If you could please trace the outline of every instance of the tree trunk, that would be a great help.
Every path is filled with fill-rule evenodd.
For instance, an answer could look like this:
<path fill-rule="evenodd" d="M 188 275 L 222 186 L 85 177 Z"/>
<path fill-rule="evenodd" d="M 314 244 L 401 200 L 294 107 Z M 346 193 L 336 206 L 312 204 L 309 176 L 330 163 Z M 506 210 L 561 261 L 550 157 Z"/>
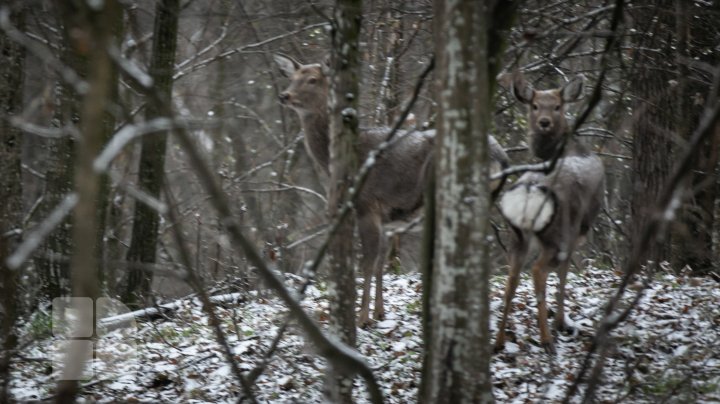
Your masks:
<path fill-rule="evenodd" d="M 660 3 L 644 1 L 637 5 L 634 17 L 637 32 L 646 33 L 637 45 L 634 57 L 635 69 L 632 80 L 632 90 L 636 100 L 634 108 L 635 121 L 633 125 L 632 195 L 631 208 L 632 227 L 631 234 L 631 246 L 636 244 L 651 215 L 656 213 L 648 210 L 648 201 L 655 201 L 668 179 L 672 163 L 671 159 L 674 103 L 668 84 L 674 76 L 665 63 L 664 59 L 658 60 L 658 54 L 651 49 L 662 48 L 666 37 L 660 33 L 672 30 L 665 13 L 658 13 L 662 9 L 672 8 L 672 2 L 667 0 Z M 655 264 L 669 259 L 669 241 L 654 243 L 644 252 L 641 262 L 651 262 Z"/>
<path fill-rule="evenodd" d="M 110 213 L 111 207 L 112 193 L 110 189 L 109 177 L 105 174 L 100 176 L 99 190 L 97 195 L 98 209 L 96 216 L 98 221 L 96 238 L 97 240 L 96 251 L 99 267 L 99 282 L 102 288 L 108 291 L 110 296 L 116 296 L 115 283 L 115 273 L 106 263 L 111 260 L 109 249 L 111 248 L 105 237 L 112 214 Z M 112 105 L 119 105 L 119 71 L 116 65 L 112 63 L 110 70 L 108 102 Z M 123 12 L 116 12 L 110 17 L 115 19 L 109 22 L 110 28 L 114 41 L 114 45 L 120 48 L 123 36 Z M 103 148 L 114 134 L 116 123 L 115 114 L 105 110 L 103 121 L 102 143 Z"/>
<path fill-rule="evenodd" d="M 35 260 L 40 279 L 41 295 L 49 301 L 56 297 L 68 295 L 70 291 L 69 257 L 72 249 L 71 233 L 72 229 L 72 221 L 69 216 L 49 235 Z M 42 201 L 36 216 L 43 219 L 64 200 L 65 196 L 73 190 L 73 165 L 75 157 L 75 141 L 71 136 L 59 138 L 45 138 L 41 140 L 45 148 L 45 181 Z M 71 68 L 82 78 L 86 78 L 87 62 L 86 55 L 75 53 L 73 48 L 78 39 L 72 31 L 81 23 L 81 13 L 75 2 L 59 2 L 55 5 L 62 28 L 63 43 L 61 50 L 61 56 L 63 63 Z M 54 124 L 63 127 L 75 126 L 79 123 L 80 107 L 80 96 L 71 85 L 59 81 L 56 85 L 56 95 L 53 119 Z"/>
<path fill-rule="evenodd" d="M 438 58 L 439 108 L 438 138 L 436 142 L 436 230 L 437 234 L 432 272 L 430 304 L 430 334 L 428 362 L 423 377 L 421 401 L 429 403 L 474 403 L 493 402 L 489 365 L 491 356 L 489 341 L 489 286 L 490 263 L 488 252 L 490 193 L 488 178 L 488 143 L 494 83 L 493 75 L 497 68 L 496 59 L 503 46 L 490 40 L 512 17 L 513 6 L 497 6 L 492 2 L 456 2 L 436 1 L 436 54 Z"/>
<path fill-rule="evenodd" d="M 357 112 L 347 113 L 358 109 L 360 66 L 359 39 L 362 16 L 362 0 L 338 0 L 334 12 L 334 23 L 331 37 L 332 51 L 330 64 L 332 69 L 329 99 L 330 119 L 330 181 L 328 204 L 330 221 L 336 220 L 344 202 L 347 198 L 349 187 L 357 170 L 357 152 L 354 147 L 358 142 L 358 121 Z M 356 289 L 354 273 L 355 257 L 353 230 L 355 222 L 354 215 L 349 216 L 329 245 L 329 261 L 328 292 L 330 304 L 331 331 L 349 346 L 354 347 L 356 342 L 355 307 Z M 345 376 L 329 365 L 326 380 L 325 393 L 328 400 L 335 403 L 352 403 L 352 378 Z"/>
<path fill-rule="evenodd" d="M 713 225 L 716 219 L 714 209 L 717 193 L 715 171 L 718 166 L 720 143 L 720 136 L 717 134 L 706 141 L 697 161 L 689 185 L 691 194 L 680 211 L 679 221 L 673 229 L 673 267 L 678 270 L 688 265 L 696 275 L 717 274 L 718 264 L 713 255 Z M 700 5 L 694 6 L 690 3 L 682 0 L 675 0 L 676 9 L 677 55 L 678 78 L 677 99 L 679 103 L 678 130 L 682 139 L 689 139 L 699 122 L 710 86 L 704 83 L 712 79 L 689 70 L 689 60 L 705 62 L 710 66 L 716 66 L 718 59 L 715 52 L 705 52 L 715 46 L 717 26 L 714 17 L 718 14 Z"/>
<path fill-rule="evenodd" d="M 98 195 L 100 188 L 100 176 L 93 171 L 93 162 L 101 149 L 104 141 L 105 110 L 112 92 L 113 74 L 112 62 L 107 51 L 113 40 L 111 22 L 116 20 L 115 14 L 121 12 L 117 1 L 110 0 L 99 10 L 92 9 L 88 6 L 82 6 L 77 17 L 80 21 L 73 29 L 81 30 L 82 35 L 76 35 L 73 50 L 78 56 L 92 61 L 87 76 L 89 91 L 84 94 L 80 113 L 81 121 L 81 136 L 77 143 L 75 173 L 75 185 L 78 201 L 74 211 L 73 244 L 79 247 L 74 249 L 71 260 L 72 296 L 90 298 L 94 302 L 100 295 L 96 249 L 98 230 Z M 74 402 L 78 384 L 84 363 L 91 358 L 85 356 L 85 352 L 76 352 L 72 349 L 66 353 L 66 360 L 63 372 L 63 380 L 59 382 L 56 400 L 61 403 Z M 90 319 L 95 319 L 92 312 L 82 312 Z"/>
<path fill-rule="evenodd" d="M 149 71 L 154 81 L 154 86 L 157 96 L 157 101 L 149 97 L 146 112 L 146 120 L 167 115 L 171 112 L 163 109 L 162 105 L 170 105 L 172 90 L 172 80 L 177 41 L 178 18 L 180 9 L 178 0 L 161 0 L 156 7 L 152 55 Z M 154 263 L 156 259 L 156 250 L 158 235 L 159 213 L 147 206 L 136 202 L 133 223 L 132 238 L 126 259 L 131 262 Z M 142 148 L 139 166 L 138 181 L 141 187 L 152 196 L 159 197 L 163 180 L 167 134 L 154 134 L 142 138 Z M 139 300 L 147 298 L 151 290 L 152 272 L 130 267 L 128 271 L 123 298 L 126 303 L 134 306 L 138 304 Z"/>
<path fill-rule="evenodd" d="M 10 124 L 10 119 L 19 113 L 22 107 L 25 61 L 25 51 L 23 47 L 12 41 L 2 32 L 0 32 L 0 75 L 3 79 L 0 83 L 0 154 L 0 211 L 0 292 L 2 308 L 2 323 L 0 327 L 0 335 L 3 350 L 0 359 L 0 402 L 9 402 L 8 390 L 10 378 L 10 363 L 13 351 L 17 345 L 16 322 L 19 316 L 20 308 L 18 285 L 19 275 L 17 271 L 6 268 L 5 261 L 19 240 L 20 234 L 13 231 L 21 228 L 22 214 L 21 149 L 21 132 Z M 19 29 L 24 29 L 25 10 L 24 6 L 10 14 L 10 22 Z"/>

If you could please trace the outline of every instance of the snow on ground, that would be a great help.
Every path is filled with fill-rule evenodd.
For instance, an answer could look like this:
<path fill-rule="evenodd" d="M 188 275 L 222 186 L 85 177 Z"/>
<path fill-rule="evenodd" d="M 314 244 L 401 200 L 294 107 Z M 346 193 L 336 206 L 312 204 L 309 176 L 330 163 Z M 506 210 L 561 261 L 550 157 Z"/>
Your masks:
<path fill-rule="evenodd" d="M 669 275 L 656 277 L 629 320 L 612 334 L 617 343 L 606 365 L 598 402 L 720 402 L 720 287 L 711 280 Z M 104 402 L 236 402 L 240 389 L 207 324 L 207 318 L 198 305 L 188 301 L 181 309 L 164 319 L 138 323 L 137 330 L 115 330 L 102 339 L 94 363 L 95 376 L 84 383 L 84 398 Z M 584 356 L 603 305 L 619 282 L 619 276 L 611 271 L 589 268 L 579 275 L 568 274 L 566 310 L 577 330 L 575 335 L 556 335 L 557 356 L 549 358 L 537 344 L 536 312 L 530 278 L 524 275 L 514 301 L 515 308 L 512 317 L 515 338 L 508 342 L 504 351 L 492 357 L 494 393 L 499 403 L 561 402 Z M 358 330 L 359 350 L 374 368 L 385 393 L 387 403 L 415 402 L 420 379 L 422 343 L 420 317 L 421 282 L 418 274 L 385 275 L 387 319 L 366 330 Z M 256 384 L 255 392 L 259 402 L 320 403 L 324 362 L 316 356 L 294 325 L 280 344 L 280 349 Z M 217 308 L 237 360 L 243 370 L 250 370 L 273 339 L 285 316 L 284 307 L 268 294 Z M 55 385 L 50 359 L 57 341 L 46 339 L 24 348 L 22 357 L 14 363 L 12 393 L 18 401 L 31 401 L 49 397 Z M 322 323 L 327 324 L 327 303 L 320 285 L 309 289 L 303 306 Z M 503 276 L 492 279 L 492 311 L 496 316 L 502 306 Z M 357 402 L 368 402 L 365 389 L 359 379 L 356 383 Z M 549 280 L 549 308 L 554 307 L 555 275 Z M 137 346 L 133 355 L 119 348 Z M 298 279 L 288 277 L 290 285 L 297 285 Z M 497 316 L 490 325 L 496 332 Z"/>

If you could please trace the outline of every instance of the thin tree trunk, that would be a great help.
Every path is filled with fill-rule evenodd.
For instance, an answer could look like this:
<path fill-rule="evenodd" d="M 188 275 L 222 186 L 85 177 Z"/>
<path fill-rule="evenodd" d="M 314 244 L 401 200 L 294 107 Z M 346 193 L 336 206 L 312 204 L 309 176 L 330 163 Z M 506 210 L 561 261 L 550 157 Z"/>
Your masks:
<path fill-rule="evenodd" d="M 71 233 L 72 229 L 72 220 L 69 216 L 49 235 L 34 261 L 39 273 L 41 294 L 49 301 L 56 297 L 68 295 L 70 291 L 70 273 L 67 257 L 71 255 L 72 247 Z M 43 219 L 73 190 L 73 164 L 75 157 L 75 140 L 70 136 L 59 138 L 45 138 L 41 140 L 45 148 L 45 178 L 43 199 L 36 216 Z M 55 4 L 62 30 L 63 42 L 61 52 L 63 63 L 71 68 L 82 78 L 86 78 L 87 62 L 86 55 L 76 53 L 72 50 L 77 40 L 72 31 L 81 23 L 81 11 L 74 2 L 59 2 Z M 52 122 L 61 127 L 78 125 L 80 110 L 80 96 L 71 85 L 60 81 L 56 83 L 56 95 Z M 55 256 L 63 258 L 55 261 Z"/>
<path fill-rule="evenodd" d="M 97 212 L 98 208 L 98 194 L 100 190 L 100 179 L 93 169 L 93 162 L 102 147 L 105 119 L 105 110 L 112 92 L 112 63 L 107 51 L 113 40 L 111 22 L 115 20 L 115 14 L 120 12 L 119 4 L 113 0 L 105 1 L 101 10 L 94 10 L 85 5 L 79 10 L 79 24 L 72 29 L 80 29 L 84 35 L 77 36 L 73 44 L 74 52 L 93 61 L 89 66 L 88 77 L 89 90 L 83 97 L 80 115 L 81 119 L 81 137 L 77 143 L 75 173 L 75 185 L 78 201 L 74 211 L 73 241 L 75 246 L 71 261 L 72 296 L 90 298 L 94 302 L 99 297 L 98 266 L 96 251 L 98 228 Z M 66 353 L 65 366 L 63 370 L 63 380 L 59 381 L 56 399 L 60 404 L 74 402 L 80 376 L 85 363 L 90 357 L 85 357 L 86 351 L 76 352 L 71 348 Z M 94 313 L 82 311 L 86 320 L 94 321 Z"/>
<path fill-rule="evenodd" d="M 355 148 L 358 137 L 358 120 L 357 113 L 346 113 L 350 110 L 358 111 L 360 66 L 359 39 L 362 16 L 362 0 L 339 0 L 334 11 L 334 24 L 332 32 L 331 78 L 329 104 L 330 112 L 330 186 L 328 202 L 330 221 L 337 219 L 342 202 L 347 199 L 348 188 L 357 169 L 357 152 Z M 355 307 L 356 290 L 354 272 L 354 215 L 350 215 L 329 245 L 329 261 L 328 292 L 330 304 L 331 331 L 349 346 L 354 347 L 356 342 Z M 352 378 L 345 376 L 329 365 L 326 380 L 325 392 L 329 401 L 336 403 L 352 403 Z"/>
<path fill-rule="evenodd" d="M 180 9 L 178 0 L 163 0 L 157 3 L 155 19 L 152 56 L 149 69 L 159 101 L 148 98 L 146 119 L 165 116 L 171 112 L 163 109 L 163 105 L 169 105 L 172 93 L 172 78 L 177 42 L 178 17 Z M 129 262 L 155 263 L 156 255 L 158 235 L 159 213 L 147 206 L 136 202 L 135 208 L 131 244 L 126 257 Z M 138 181 L 142 189 L 156 197 L 160 197 L 163 178 L 167 139 L 167 134 L 155 134 L 143 137 L 138 176 Z M 130 268 L 128 272 L 122 299 L 133 306 L 138 304 L 139 300 L 146 299 L 150 293 L 152 282 L 152 272 Z"/>
<path fill-rule="evenodd" d="M 102 288 L 108 290 L 110 295 L 115 296 L 114 286 L 116 281 L 114 271 L 104 264 L 109 261 L 109 243 L 105 242 L 105 235 L 112 215 L 110 211 L 112 194 L 110 188 L 108 175 L 101 175 L 97 197 L 98 201 L 98 209 L 96 216 L 98 221 L 97 232 L 96 254 L 99 266 L 99 282 Z M 119 105 L 119 71 L 115 64 L 111 65 L 108 103 L 112 105 Z M 114 113 L 105 110 L 103 122 L 102 145 L 106 145 L 115 132 L 116 121 Z M 115 40 L 114 44 L 119 50 L 123 35 L 123 13 L 118 12 L 111 15 L 115 19 L 110 22 L 111 34 Z"/>
<path fill-rule="evenodd" d="M 0 75 L 3 79 L 0 83 L 0 156 L 0 205 L 0 292 L 3 315 L 3 319 L 0 329 L 2 345 L 2 351 L 0 359 L 0 402 L 4 403 L 9 402 L 10 360 L 17 344 L 16 323 L 21 310 L 20 306 L 18 284 L 19 276 L 18 272 L 7 268 L 5 262 L 20 236 L 13 231 L 21 227 L 22 199 L 21 164 L 21 132 L 10 124 L 10 119 L 21 111 L 25 68 L 25 51 L 23 47 L 10 40 L 4 33 L 0 32 Z M 24 29 L 25 8 L 22 7 L 10 15 L 11 23 L 19 29 Z"/>

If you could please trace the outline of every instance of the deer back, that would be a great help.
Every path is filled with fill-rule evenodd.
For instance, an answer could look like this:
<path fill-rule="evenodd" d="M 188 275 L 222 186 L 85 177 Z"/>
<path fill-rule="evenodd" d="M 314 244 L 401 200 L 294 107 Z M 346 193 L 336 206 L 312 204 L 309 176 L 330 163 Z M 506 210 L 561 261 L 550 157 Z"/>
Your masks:
<path fill-rule="evenodd" d="M 423 201 L 423 193 L 428 174 L 433 169 L 434 129 L 424 131 L 399 131 L 395 136 L 396 140 L 377 159 L 359 196 L 358 208 L 361 214 L 363 210 L 380 211 L 385 220 L 404 219 L 420 207 Z M 312 158 L 327 172 L 329 161 L 329 134 L 328 97 L 329 85 L 327 75 L 328 68 L 321 64 L 302 64 L 289 57 L 282 55 L 275 55 L 275 60 L 283 74 L 290 79 L 290 84 L 280 95 L 280 101 L 298 114 L 305 137 L 305 145 Z M 361 162 L 388 137 L 390 128 L 360 128 L 358 150 Z M 507 166 L 507 155 L 495 139 L 491 137 L 489 141 L 492 172 L 496 172 Z"/>

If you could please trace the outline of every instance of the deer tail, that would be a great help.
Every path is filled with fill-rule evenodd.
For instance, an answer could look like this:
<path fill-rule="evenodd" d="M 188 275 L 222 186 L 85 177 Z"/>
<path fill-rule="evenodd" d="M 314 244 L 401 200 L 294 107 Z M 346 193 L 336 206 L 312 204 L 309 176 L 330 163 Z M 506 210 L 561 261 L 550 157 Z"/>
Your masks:
<path fill-rule="evenodd" d="M 538 232 L 546 228 L 552 220 L 556 209 L 556 201 L 554 193 L 547 187 L 535 184 L 519 183 L 508 190 L 502 197 L 499 203 L 500 210 L 504 217 L 516 228 Z"/>

